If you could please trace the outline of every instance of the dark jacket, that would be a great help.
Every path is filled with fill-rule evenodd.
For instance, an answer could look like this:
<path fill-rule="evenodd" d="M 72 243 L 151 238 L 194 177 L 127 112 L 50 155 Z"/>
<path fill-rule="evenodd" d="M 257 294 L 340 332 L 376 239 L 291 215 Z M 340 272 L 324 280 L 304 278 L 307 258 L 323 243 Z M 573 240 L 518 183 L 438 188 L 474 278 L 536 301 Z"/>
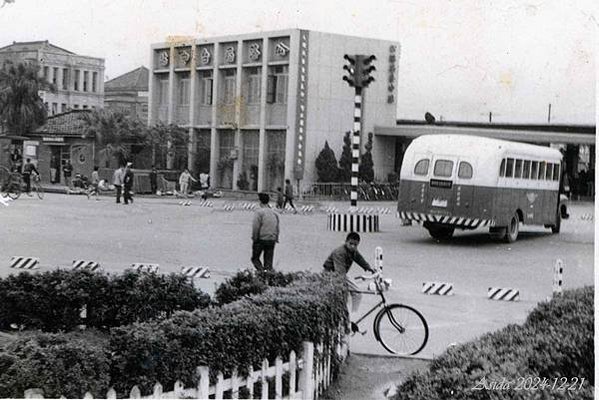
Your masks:
<path fill-rule="evenodd" d="M 125 173 L 123 181 L 125 187 L 130 188 L 133 186 L 133 182 L 134 174 L 130 168 L 125 169 Z"/>
<path fill-rule="evenodd" d="M 372 268 L 369 264 L 357 250 L 353 252 L 348 249 L 345 244 L 333 250 L 333 251 L 326 260 L 323 266 L 326 271 L 333 271 L 342 274 L 346 274 L 349 270 L 353 262 L 355 262 L 366 271 L 371 272 Z"/>
<path fill-rule="evenodd" d="M 65 164 L 62 169 L 65 177 L 70 177 L 73 170 L 73 168 L 72 164 L 68 163 L 70 164 Z"/>

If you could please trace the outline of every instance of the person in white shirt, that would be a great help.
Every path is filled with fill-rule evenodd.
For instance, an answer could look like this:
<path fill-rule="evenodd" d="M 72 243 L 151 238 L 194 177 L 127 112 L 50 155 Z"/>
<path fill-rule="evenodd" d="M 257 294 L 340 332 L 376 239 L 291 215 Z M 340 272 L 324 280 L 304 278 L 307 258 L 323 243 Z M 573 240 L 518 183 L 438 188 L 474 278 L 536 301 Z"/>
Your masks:
<path fill-rule="evenodd" d="M 181 194 L 186 198 L 188 197 L 188 192 L 189 188 L 190 180 L 197 182 L 197 180 L 192 176 L 187 168 L 185 168 L 183 172 L 181 174 L 179 178 L 179 182 L 180 190 Z"/>

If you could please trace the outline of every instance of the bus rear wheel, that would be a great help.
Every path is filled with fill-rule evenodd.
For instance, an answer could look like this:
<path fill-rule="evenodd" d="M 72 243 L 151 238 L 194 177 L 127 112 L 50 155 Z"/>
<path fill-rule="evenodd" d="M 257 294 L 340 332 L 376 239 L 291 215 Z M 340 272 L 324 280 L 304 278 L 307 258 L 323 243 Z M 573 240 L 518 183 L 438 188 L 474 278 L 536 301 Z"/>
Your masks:
<path fill-rule="evenodd" d="M 427 228 L 428 229 L 429 233 L 434 239 L 441 240 L 447 240 L 451 238 L 453 234 L 455 229 L 453 227 L 432 225 L 425 228 Z"/>
<path fill-rule="evenodd" d="M 517 213 L 515 213 L 510 220 L 509 224 L 507 227 L 506 234 L 504 238 L 504 240 L 508 243 L 512 243 L 516 241 L 519 233 L 519 222 L 520 224 L 519 218 Z"/>

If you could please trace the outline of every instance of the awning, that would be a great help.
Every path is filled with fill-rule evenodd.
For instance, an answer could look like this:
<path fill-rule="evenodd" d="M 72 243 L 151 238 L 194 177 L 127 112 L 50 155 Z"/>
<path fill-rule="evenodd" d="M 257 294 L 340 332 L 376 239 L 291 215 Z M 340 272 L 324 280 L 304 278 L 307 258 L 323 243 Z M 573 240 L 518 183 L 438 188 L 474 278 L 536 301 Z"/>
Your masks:
<path fill-rule="evenodd" d="M 531 143 L 538 143 L 573 144 L 596 145 L 596 135 L 592 134 L 565 132 L 550 132 L 523 130 L 460 127 L 452 126 L 417 125 L 391 126 L 390 127 L 380 126 L 374 126 L 374 134 L 380 136 L 390 136 L 412 138 L 427 134 L 454 134 L 473 135 L 493 138 Z"/>
<path fill-rule="evenodd" d="M 0 135 L 0 141 L 1 139 L 16 140 L 30 140 L 30 138 L 25 136 L 11 135 Z"/>

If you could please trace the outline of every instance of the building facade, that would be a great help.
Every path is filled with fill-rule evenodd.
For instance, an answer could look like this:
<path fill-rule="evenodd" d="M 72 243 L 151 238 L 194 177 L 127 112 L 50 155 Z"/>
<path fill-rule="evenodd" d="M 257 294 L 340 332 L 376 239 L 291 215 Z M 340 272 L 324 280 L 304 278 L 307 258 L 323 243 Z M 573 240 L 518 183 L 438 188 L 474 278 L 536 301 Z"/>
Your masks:
<path fill-rule="evenodd" d="M 281 31 L 198 39 L 185 42 L 170 42 L 151 45 L 148 123 L 173 123 L 189 129 L 188 166 L 196 173 L 209 172 L 216 187 L 237 189 L 245 179 L 249 190 L 274 190 L 287 178 L 298 184 L 316 182 L 315 160 L 327 140 L 338 156 L 341 152 L 344 133 L 352 130 L 354 115 L 354 91 L 343 79 L 344 54 L 375 54 L 377 71 L 373 75 L 376 79 L 364 93 L 361 137 L 363 146 L 374 125 L 392 125 L 396 117 L 396 79 L 400 44 L 390 41 L 346 36 L 296 29 Z M 376 160 L 380 150 L 375 140 L 373 152 L 376 177 L 386 176 L 385 160 Z"/>
<path fill-rule="evenodd" d="M 149 69 L 143 66 L 106 82 L 104 88 L 105 92 L 104 107 L 109 110 L 121 112 L 126 115 L 138 118 L 143 121 L 147 121 L 148 115 L 148 103 Z"/>
<path fill-rule="evenodd" d="M 33 42 L 14 42 L 10 45 L 0 48 L 0 65 L 7 61 L 15 64 L 22 63 L 34 63 L 40 66 L 40 74 L 50 83 L 54 84 L 56 92 L 45 91 L 40 94 L 47 108 L 49 117 L 73 109 L 90 109 L 103 107 L 104 101 L 104 59 L 100 58 L 79 55 L 54 45 L 46 41 L 35 41 Z"/>

